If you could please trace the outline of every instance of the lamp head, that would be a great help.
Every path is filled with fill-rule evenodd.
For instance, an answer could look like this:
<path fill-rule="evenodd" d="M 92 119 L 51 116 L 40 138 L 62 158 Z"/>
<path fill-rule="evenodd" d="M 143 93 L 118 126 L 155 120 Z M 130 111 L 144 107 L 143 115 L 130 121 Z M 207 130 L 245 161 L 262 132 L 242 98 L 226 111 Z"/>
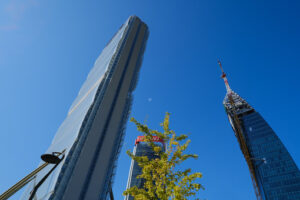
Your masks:
<path fill-rule="evenodd" d="M 53 154 L 44 154 L 40 156 L 42 157 L 41 158 L 44 162 L 52 164 L 58 164 L 61 160 L 57 155 Z"/>

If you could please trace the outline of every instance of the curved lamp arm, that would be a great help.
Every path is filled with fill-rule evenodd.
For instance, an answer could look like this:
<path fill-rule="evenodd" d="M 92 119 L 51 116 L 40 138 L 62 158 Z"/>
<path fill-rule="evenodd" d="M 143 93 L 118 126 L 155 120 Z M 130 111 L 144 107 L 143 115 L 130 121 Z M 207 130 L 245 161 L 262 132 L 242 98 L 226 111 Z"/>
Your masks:
<path fill-rule="evenodd" d="M 43 160 L 44 160 L 49 163 L 55 164 L 53 168 L 43 177 L 33 189 L 29 198 L 29 200 L 32 200 L 34 197 L 38 189 L 48 177 L 55 169 L 60 163 L 64 158 L 65 157 L 64 153 L 65 149 L 64 151 L 60 153 L 61 152 L 54 152 L 51 154 L 45 154 L 41 156 Z M 62 158 L 57 157 L 60 155 L 63 154 L 62 157 Z"/>

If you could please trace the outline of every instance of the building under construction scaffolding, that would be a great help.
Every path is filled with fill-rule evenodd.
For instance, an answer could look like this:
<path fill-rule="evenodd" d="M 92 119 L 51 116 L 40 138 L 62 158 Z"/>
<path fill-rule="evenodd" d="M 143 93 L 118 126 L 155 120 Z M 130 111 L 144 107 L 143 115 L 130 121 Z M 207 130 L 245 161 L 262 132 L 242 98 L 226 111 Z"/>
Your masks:
<path fill-rule="evenodd" d="M 230 122 L 239 143 L 240 147 L 248 165 L 256 194 L 258 200 L 300 200 L 300 172 L 291 156 L 277 135 L 259 113 L 237 94 L 230 89 L 225 72 L 224 74 L 220 61 L 219 64 L 223 72 L 222 77 L 224 80 L 227 92 L 223 103 Z"/>

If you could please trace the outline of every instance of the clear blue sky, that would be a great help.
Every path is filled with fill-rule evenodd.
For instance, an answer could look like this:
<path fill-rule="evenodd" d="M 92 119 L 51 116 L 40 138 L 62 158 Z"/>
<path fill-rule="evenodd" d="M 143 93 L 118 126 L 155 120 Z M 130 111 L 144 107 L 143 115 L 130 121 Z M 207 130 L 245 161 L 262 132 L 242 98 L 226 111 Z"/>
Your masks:
<path fill-rule="evenodd" d="M 2 0 L 0 4 L 0 119 L 1 133 L 0 148 L 1 156 L 0 179 L 0 189 L 1 193 L 36 167 L 40 160 L 39 156 L 48 148 L 56 131 L 64 119 L 70 106 L 98 55 L 123 22 L 131 15 L 135 14 L 148 24 L 150 33 L 138 85 L 135 92 L 131 116 L 143 121 L 147 118 L 150 126 L 157 129 L 166 111 L 171 113 L 171 127 L 180 133 L 189 133 L 192 140 L 190 151 L 199 154 L 199 159 L 185 163 L 195 170 L 203 173 L 202 183 L 207 190 L 199 192 L 200 199 L 253 200 L 255 196 L 247 167 L 233 132 L 226 117 L 222 103 L 225 93 L 225 89 L 216 60 L 220 57 L 232 88 L 260 112 L 273 128 L 288 149 L 298 166 L 300 166 L 299 130 L 300 96 L 299 74 L 300 34 L 300 1 L 275 1 L 247 0 L 243 1 L 201 0 L 178 1 L 122 0 L 90 0 L 86 1 L 30 0 Z M 132 148 L 138 134 L 133 124 L 128 124 L 125 140 L 119 160 L 113 189 L 117 200 L 122 199 L 121 194 L 126 185 L 130 161 L 124 151 Z"/>

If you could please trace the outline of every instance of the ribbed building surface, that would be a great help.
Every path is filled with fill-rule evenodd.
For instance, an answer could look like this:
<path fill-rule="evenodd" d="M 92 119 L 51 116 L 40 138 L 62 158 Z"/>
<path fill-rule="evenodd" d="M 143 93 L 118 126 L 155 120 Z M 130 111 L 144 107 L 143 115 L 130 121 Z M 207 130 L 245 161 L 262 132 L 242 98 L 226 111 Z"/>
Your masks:
<path fill-rule="evenodd" d="M 36 199 L 67 200 L 77 200 L 106 199 L 111 186 L 112 177 L 114 173 L 115 163 L 121 146 L 128 114 L 131 106 L 132 96 L 131 94 L 135 87 L 148 35 L 148 28 L 139 18 L 132 16 L 123 24 L 119 30 L 106 46 L 98 58 L 69 110 L 67 117 L 59 128 L 47 152 L 48 153 L 65 151 L 65 158 L 41 186 L 36 193 Z M 40 173 L 30 183 L 23 195 L 22 199 L 27 200 L 33 188 L 51 168 L 53 166 L 49 166 Z"/>
<path fill-rule="evenodd" d="M 252 165 L 253 167 L 254 183 L 255 187 L 257 187 L 259 194 L 258 199 L 269 200 L 300 200 L 300 172 L 291 156 L 277 135 L 259 113 L 253 108 L 243 99 L 230 89 L 223 102 L 231 124 L 240 144 L 244 156 L 247 157 L 247 152 L 249 153 L 248 164 Z M 243 149 L 241 140 L 244 140 L 246 145 L 247 150 Z M 238 137 L 238 129 L 240 129 L 243 137 Z M 235 115 L 238 120 L 235 120 Z"/>

